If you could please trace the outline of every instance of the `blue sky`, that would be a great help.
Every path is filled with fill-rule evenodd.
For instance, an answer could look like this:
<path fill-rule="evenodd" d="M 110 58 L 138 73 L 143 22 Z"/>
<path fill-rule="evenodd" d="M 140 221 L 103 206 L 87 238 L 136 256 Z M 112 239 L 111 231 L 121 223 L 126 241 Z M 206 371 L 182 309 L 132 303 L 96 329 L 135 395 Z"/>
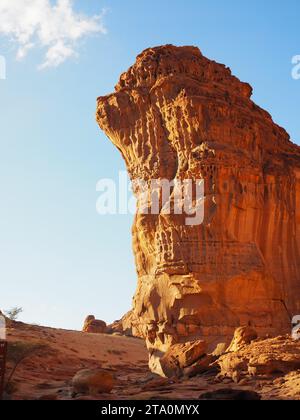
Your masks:
<path fill-rule="evenodd" d="M 299 0 L 252 0 L 247 2 L 240 0 L 151 0 L 76 0 L 73 10 L 91 17 L 106 9 L 102 22 L 108 33 L 91 33 L 76 42 L 76 53 L 59 65 L 38 70 L 47 52 L 48 45 L 35 45 L 21 61 L 16 60 L 17 43 L 1 32 L 1 13 L 0 18 L 0 53 L 7 59 L 7 80 L 0 80 L 1 135 L 0 174 L 1 183 L 0 234 L 0 308 L 7 309 L 13 306 L 22 306 L 24 310 L 21 320 L 50 326 L 79 329 L 86 315 L 92 314 L 109 322 L 121 317 L 130 307 L 136 284 L 136 276 L 131 247 L 131 232 L 132 216 L 99 216 L 96 212 L 96 183 L 101 178 L 117 178 L 119 170 L 126 168 L 118 153 L 97 127 L 94 116 L 97 96 L 112 92 L 120 74 L 128 68 L 143 49 L 161 44 L 196 45 L 208 57 L 228 65 L 239 78 L 250 83 L 254 89 L 254 100 L 271 113 L 275 121 L 286 128 L 295 143 L 300 143 L 299 106 L 300 82 L 291 77 L 292 57 L 300 53 L 299 17 L 300 5 Z"/>

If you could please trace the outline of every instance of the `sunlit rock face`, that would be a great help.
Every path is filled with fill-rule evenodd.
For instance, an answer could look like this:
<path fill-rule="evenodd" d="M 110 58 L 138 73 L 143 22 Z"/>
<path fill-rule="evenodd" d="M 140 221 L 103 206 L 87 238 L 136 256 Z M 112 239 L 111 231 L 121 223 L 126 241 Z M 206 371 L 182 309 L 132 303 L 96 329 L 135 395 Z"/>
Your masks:
<path fill-rule="evenodd" d="M 132 179 L 141 179 L 148 182 L 152 179 L 203 179 L 205 183 L 205 217 L 202 225 L 188 226 L 184 216 L 160 214 L 156 215 L 136 215 L 133 230 L 133 244 L 138 275 L 138 285 L 131 317 L 134 330 L 146 338 L 148 347 L 152 355 L 151 364 L 173 344 L 203 338 L 212 344 L 230 338 L 237 327 L 247 325 L 254 327 L 260 334 L 290 332 L 290 316 L 300 312 L 300 148 L 290 142 L 288 134 L 273 122 L 271 116 L 251 101 L 252 88 L 247 84 L 240 82 L 225 66 L 205 58 L 197 48 L 164 46 L 147 50 L 137 57 L 135 65 L 122 75 L 113 94 L 98 98 L 97 119 L 99 125 L 122 154 Z"/>

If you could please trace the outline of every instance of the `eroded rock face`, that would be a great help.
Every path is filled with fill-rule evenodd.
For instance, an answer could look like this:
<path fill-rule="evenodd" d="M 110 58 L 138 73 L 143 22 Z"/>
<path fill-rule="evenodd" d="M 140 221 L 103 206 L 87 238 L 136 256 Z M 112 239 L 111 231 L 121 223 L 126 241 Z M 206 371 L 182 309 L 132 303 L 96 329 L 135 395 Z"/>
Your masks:
<path fill-rule="evenodd" d="M 115 321 L 113 324 L 109 325 L 107 329 L 109 333 L 113 334 L 114 333 L 119 333 L 126 336 L 133 337 L 138 337 L 142 338 L 143 334 L 142 329 L 136 317 L 135 313 L 131 310 L 123 316 L 124 317 L 120 320 Z"/>
<path fill-rule="evenodd" d="M 202 338 L 213 345 L 231 338 L 237 326 L 253 326 L 259 334 L 288 332 L 290 328 L 290 314 L 300 314 L 300 148 L 291 143 L 287 132 L 275 124 L 269 114 L 251 101 L 252 88 L 232 75 L 229 69 L 204 57 L 197 48 L 165 46 L 146 50 L 138 57 L 135 65 L 122 75 L 114 93 L 108 96 L 98 98 L 97 122 L 124 157 L 131 178 L 149 182 L 153 179 L 205 179 L 205 218 L 202 226 L 187 226 L 184 215 L 136 215 L 133 230 L 133 244 L 138 275 L 138 284 L 133 311 L 136 329 L 145 337 L 153 358 L 162 356 L 172 345 Z"/>

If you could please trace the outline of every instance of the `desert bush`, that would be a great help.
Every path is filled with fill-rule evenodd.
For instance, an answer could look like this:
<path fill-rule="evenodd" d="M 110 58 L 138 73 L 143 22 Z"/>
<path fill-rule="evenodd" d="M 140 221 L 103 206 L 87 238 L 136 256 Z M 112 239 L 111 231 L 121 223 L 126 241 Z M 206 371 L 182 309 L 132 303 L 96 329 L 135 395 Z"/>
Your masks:
<path fill-rule="evenodd" d="M 5 315 L 12 321 L 16 321 L 21 313 L 23 312 L 23 308 L 19 307 L 15 307 L 7 311 L 5 311 Z"/>
<path fill-rule="evenodd" d="M 9 370 L 5 386 L 5 391 L 10 395 L 15 388 L 12 382 L 13 377 L 18 367 L 24 360 L 34 356 L 42 352 L 44 352 L 50 349 L 49 345 L 39 342 L 34 342 L 28 343 L 30 342 L 17 341 L 19 342 L 12 342 L 8 344 L 7 361 L 11 364 L 11 368 Z"/>

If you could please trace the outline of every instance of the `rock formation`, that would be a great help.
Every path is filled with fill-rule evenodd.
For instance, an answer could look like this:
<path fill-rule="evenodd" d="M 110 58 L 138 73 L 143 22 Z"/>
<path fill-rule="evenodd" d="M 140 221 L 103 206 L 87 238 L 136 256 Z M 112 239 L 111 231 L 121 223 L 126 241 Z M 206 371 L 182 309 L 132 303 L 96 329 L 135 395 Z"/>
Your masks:
<path fill-rule="evenodd" d="M 145 337 L 151 354 L 150 366 L 173 345 L 204 338 L 210 345 L 228 341 L 238 326 L 253 326 L 259 334 L 290 332 L 290 317 L 300 312 L 300 148 L 292 143 L 286 131 L 274 123 L 270 115 L 251 100 L 252 88 L 232 75 L 229 68 L 205 58 L 196 47 L 164 46 L 147 50 L 137 57 L 137 61 L 120 79 L 113 94 L 98 98 L 97 119 L 99 125 L 122 154 L 132 180 L 139 179 L 149 184 L 153 179 L 165 180 L 203 179 L 205 187 L 204 222 L 198 226 L 187 225 L 185 215 L 165 214 L 162 203 L 158 214 L 137 214 L 133 225 L 133 244 L 138 275 L 138 285 L 132 312 L 133 327 Z M 168 200 L 175 201 L 172 191 Z"/>
<path fill-rule="evenodd" d="M 138 331 L 135 325 L 138 326 L 138 323 L 134 315 L 134 311 L 129 311 L 129 312 L 125 314 L 121 320 L 118 320 L 108 326 L 108 333 L 112 334 L 115 333 L 119 333 L 126 336 L 133 337 L 131 336 L 139 337 L 143 337 L 142 331 Z"/>
<path fill-rule="evenodd" d="M 83 332 L 88 333 L 99 334 L 103 334 L 107 333 L 107 326 L 105 322 L 101 320 L 97 320 L 94 315 L 89 315 L 85 320 L 83 328 Z"/>
<path fill-rule="evenodd" d="M 256 340 L 249 344 L 246 344 L 238 350 L 227 353 L 220 357 L 216 363 L 220 366 L 221 371 L 218 378 L 226 377 L 232 379 L 237 383 L 245 377 L 254 376 L 261 376 L 276 375 L 283 376 L 290 373 L 299 371 L 300 367 L 300 342 L 293 341 L 289 336 L 280 336 L 275 338 L 263 340 Z"/>
<path fill-rule="evenodd" d="M 104 394 L 109 394 L 115 386 L 115 379 L 111 373 L 102 369 L 85 369 L 78 372 L 77 373 L 72 380 L 72 386 L 74 394 L 83 394 L 96 395 L 106 393 Z"/>
<path fill-rule="evenodd" d="M 205 356 L 206 356 L 206 344 L 203 340 L 199 340 L 192 343 L 177 344 L 170 347 L 170 348 L 164 355 L 160 360 L 159 366 L 156 366 L 156 372 L 160 373 L 161 376 L 168 377 L 172 377 L 181 376 L 185 368 L 189 368 Z"/>
<path fill-rule="evenodd" d="M 253 328 L 249 327 L 239 327 L 235 332 L 234 337 L 230 345 L 226 351 L 227 352 L 236 352 L 238 351 L 246 345 L 250 344 L 250 343 L 258 338 L 256 331 Z"/>

